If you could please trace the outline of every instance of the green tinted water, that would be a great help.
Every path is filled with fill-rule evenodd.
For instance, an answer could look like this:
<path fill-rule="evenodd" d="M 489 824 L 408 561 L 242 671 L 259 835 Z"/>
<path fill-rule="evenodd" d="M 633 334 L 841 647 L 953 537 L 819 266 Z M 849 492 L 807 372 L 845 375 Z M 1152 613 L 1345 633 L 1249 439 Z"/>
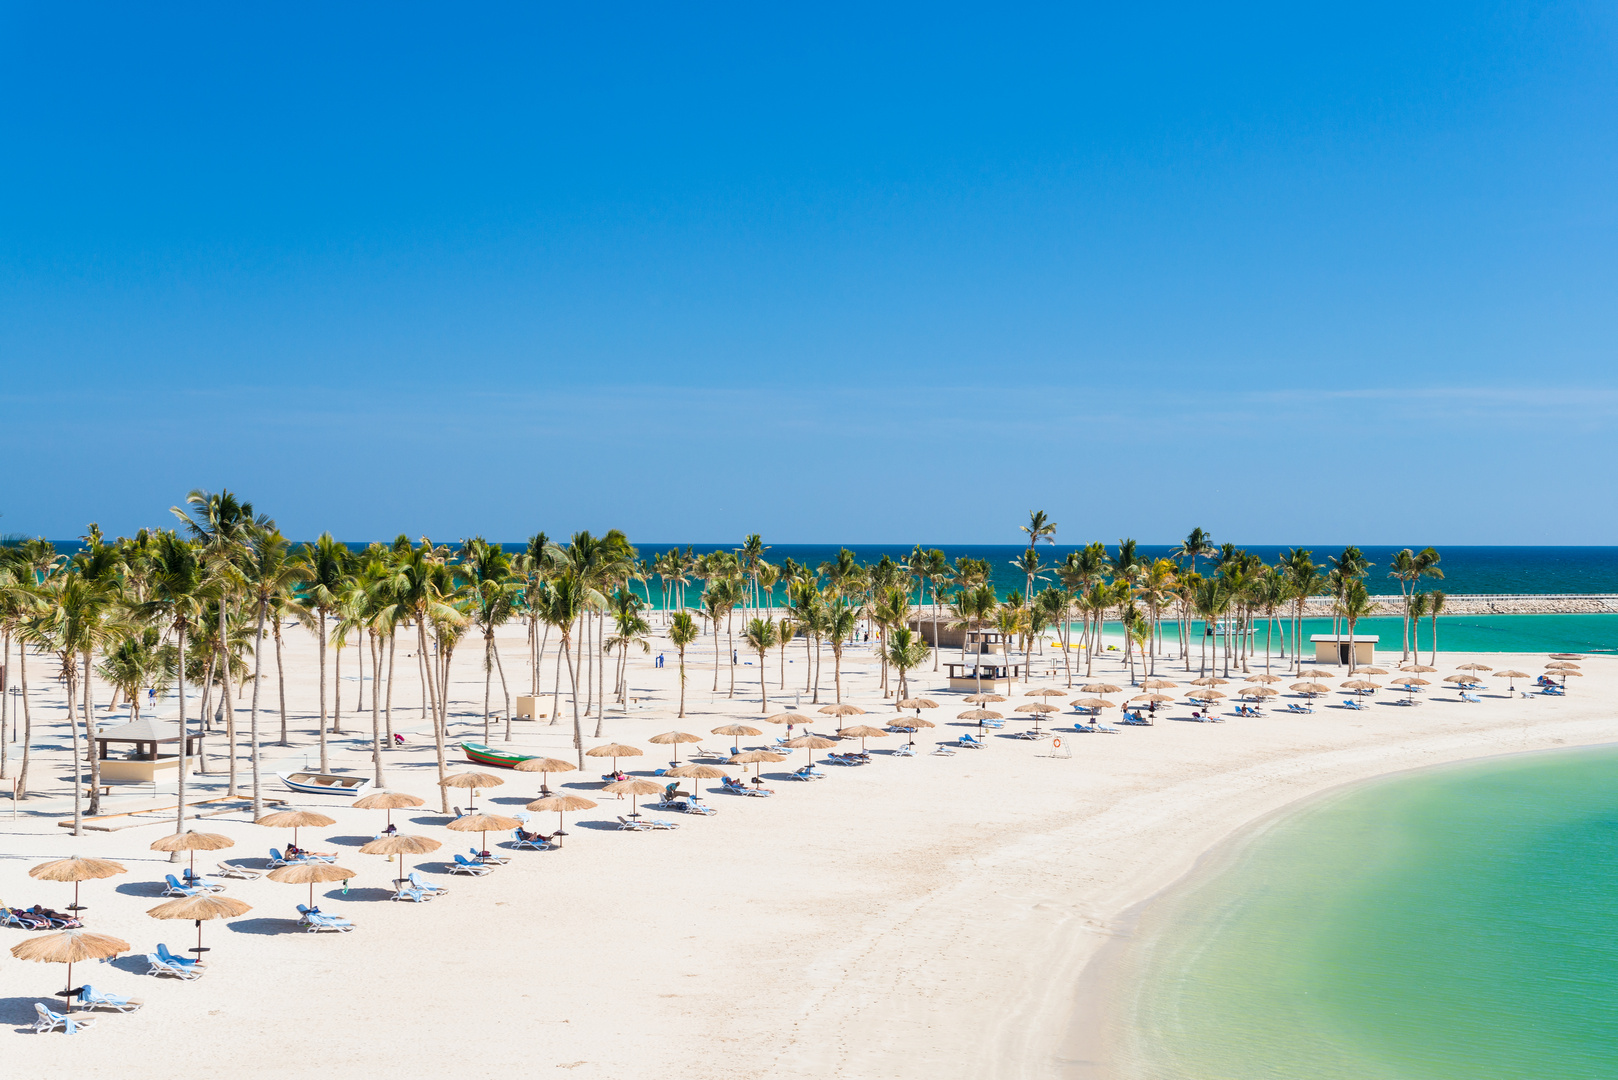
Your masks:
<path fill-rule="evenodd" d="M 1195 882 L 1148 909 L 1125 998 L 1133 1006 L 1123 1074 L 1162 1080 L 1340 1080 L 1607 1080 L 1618 1075 L 1618 750 L 1603 749 L 1516 758 L 1418 773 L 1360 786 L 1287 817 L 1247 840 Z"/>

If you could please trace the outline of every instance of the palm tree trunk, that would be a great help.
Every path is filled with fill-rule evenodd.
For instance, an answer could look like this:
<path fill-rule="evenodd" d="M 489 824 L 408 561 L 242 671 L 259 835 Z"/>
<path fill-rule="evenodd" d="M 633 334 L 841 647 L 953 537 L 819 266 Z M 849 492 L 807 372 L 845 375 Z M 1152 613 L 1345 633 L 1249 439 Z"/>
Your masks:
<path fill-rule="evenodd" d="M 760 667 L 761 701 L 762 712 L 768 714 L 767 681 L 767 674 L 765 669 L 767 649 L 759 649 Z"/>
<path fill-rule="evenodd" d="M 685 718 L 685 685 L 686 679 L 684 667 L 684 646 L 678 649 L 680 693 L 678 718 Z"/>
<path fill-rule="evenodd" d="M 262 666 L 262 653 L 268 598 L 261 594 L 259 602 L 255 642 L 255 659 L 250 719 L 250 757 L 252 816 L 255 820 L 262 815 L 261 772 L 259 737 L 259 706 Z"/>
<path fill-rule="evenodd" d="M 582 722 L 578 690 L 578 681 L 567 635 L 563 634 L 561 647 L 570 677 L 572 704 L 574 719 L 574 743 L 578 760 L 578 768 L 582 771 L 585 765 L 582 743 Z"/>
<path fill-rule="evenodd" d="M 323 608 L 318 610 L 319 622 L 319 670 L 320 680 L 319 697 L 320 709 L 318 742 L 319 746 L 320 772 L 329 772 L 329 763 L 327 733 L 327 646 L 326 613 Z"/>
<path fill-rule="evenodd" d="M 442 783 L 446 776 L 445 763 L 444 729 L 439 720 L 439 711 L 435 705 L 434 711 L 433 726 L 435 745 L 437 774 L 441 796 L 441 812 L 447 815 L 450 810 L 448 800 L 448 788 Z M 426 618 L 423 614 L 417 621 L 419 651 L 425 658 L 427 651 L 426 628 Z"/>
<path fill-rule="evenodd" d="M 372 753 L 375 776 L 375 784 L 378 789 L 385 787 L 381 750 L 382 740 L 380 700 L 381 690 L 377 674 L 380 670 L 380 645 L 375 634 L 372 630 L 368 635 L 373 667 L 371 703 L 372 721 Z"/>
<path fill-rule="evenodd" d="M 225 602 L 221 600 L 219 611 L 219 638 L 221 687 L 220 702 L 226 713 L 226 739 L 228 748 L 227 771 L 227 792 L 233 799 L 237 794 L 237 751 L 235 725 L 235 705 L 231 698 L 232 689 L 230 659 Z"/>
<path fill-rule="evenodd" d="M 344 647 L 343 643 L 337 643 L 333 660 L 333 705 L 331 729 L 331 734 L 342 734 L 341 723 L 341 659 Z"/>
<path fill-rule="evenodd" d="M 278 745 L 285 747 L 289 746 L 287 721 L 286 692 L 282 647 L 282 637 L 278 620 L 275 627 L 274 638 L 278 686 L 280 737 Z"/>
<path fill-rule="evenodd" d="M 512 715 L 511 698 L 508 686 L 503 673 L 503 667 L 497 645 L 491 637 L 491 643 L 495 666 L 501 684 L 503 697 L 505 705 L 505 741 L 511 741 L 511 731 Z"/>
<path fill-rule="evenodd" d="M 394 681 L 397 633 L 396 628 L 390 626 L 388 634 L 388 668 L 384 706 L 384 727 L 386 739 L 386 744 L 390 749 L 393 744 L 393 729 L 391 721 L 391 700 Z"/>
<path fill-rule="evenodd" d="M 489 646 L 492 641 L 492 628 L 491 631 L 485 634 L 485 654 L 484 658 L 485 676 L 485 689 L 483 715 L 483 742 L 487 745 L 490 732 L 490 712 L 489 708 L 492 683 L 492 662 L 489 652 Z"/>
<path fill-rule="evenodd" d="M 81 749 L 80 724 L 75 705 L 77 690 L 76 667 L 78 662 L 69 655 L 67 664 L 72 665 L 67 672 L 67 703 L 72 743 L 73 824 L 71 833 L 76 837 L 82 835 L 82 800 L 84 787 L 83 774 L 83 753 Z"/>
<path fill-rule="evenodd" d="M 189 744 L 185 707 L 185 647 L 186 625 L 183 619 L 176 619 L 179 661 L 177 673 L 178 721 L 180 739 L 177 784 L 177 801 L 175 827 L 175 834 L 183 833 L 186 807 L 187 779 L 189 769 L 188 742 Z M 176 851 L 171 854 L 171 862 L 178 862 L 181 852 Z"/>

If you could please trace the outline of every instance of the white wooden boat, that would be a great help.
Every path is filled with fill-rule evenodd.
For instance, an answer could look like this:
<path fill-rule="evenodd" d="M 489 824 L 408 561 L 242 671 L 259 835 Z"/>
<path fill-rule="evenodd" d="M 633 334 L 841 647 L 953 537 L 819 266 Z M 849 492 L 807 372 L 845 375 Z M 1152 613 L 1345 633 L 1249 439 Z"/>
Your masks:
<path fill-rule="evenodd" d="M 370 778 L 305 770 L 276 773 L 283 785 L 291 791 L 308 794 L 323 794 L 355 797 L 365 794 L 373 786 Z"/>

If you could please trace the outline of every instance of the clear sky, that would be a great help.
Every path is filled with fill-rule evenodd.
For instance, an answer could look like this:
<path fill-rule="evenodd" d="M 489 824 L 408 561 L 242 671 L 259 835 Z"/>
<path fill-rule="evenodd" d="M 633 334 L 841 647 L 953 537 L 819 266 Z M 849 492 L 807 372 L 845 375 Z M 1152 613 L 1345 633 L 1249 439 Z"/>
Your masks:
<path fill-rule="evenodd" d="M 1617 544 L 1618 18 L 1609 4 L 1281 5 L 1215 13 L 1210 5 L 648 5 L 0 4 L 0 530 L 73 537 L 92 519 L 111 532 L 160 523 L 190 487 L 236 489 L 296 537 L 491 536 L 620 527 L 642 540 L 728 541 L 755 530 L 776 542 L 1011 542 L 1030 508 L 1049 510 L 1064 540 L 1175 540 L 1191 528 L 1276 542 Z"/>

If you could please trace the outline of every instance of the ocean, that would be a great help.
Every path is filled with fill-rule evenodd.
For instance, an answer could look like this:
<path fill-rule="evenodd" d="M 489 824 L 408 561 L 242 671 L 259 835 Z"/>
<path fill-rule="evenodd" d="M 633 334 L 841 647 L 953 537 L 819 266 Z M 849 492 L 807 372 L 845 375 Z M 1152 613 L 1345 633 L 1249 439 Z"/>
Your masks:
<path fill-rule="evenodd" d="M 1162 1080 L 1608 1080 L 1618 1074 L 1618 750 L 1605 748 L 1506 758 L 1399 775 L 1329 795 L 1248 835 L 1144 913 L 1118 1002 L 1125 1040 L 1119 1077 Z"/>

